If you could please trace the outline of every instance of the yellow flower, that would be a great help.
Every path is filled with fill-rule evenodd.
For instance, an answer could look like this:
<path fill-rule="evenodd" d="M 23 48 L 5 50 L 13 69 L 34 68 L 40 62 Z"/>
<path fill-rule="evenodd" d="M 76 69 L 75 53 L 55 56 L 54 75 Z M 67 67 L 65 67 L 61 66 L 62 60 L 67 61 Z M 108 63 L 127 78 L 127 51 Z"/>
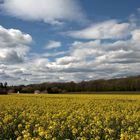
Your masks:
<path fill-rule="evenodd" d="M 86 137 L 81 137 L 81 140 L 87 140 Z"/>
<path fill-rule="evenodd" d="M 72 132 L 74 135 L 79 131 L 75 128 L 73 128 L 72 131 Z"/>
<path fill-rule="evenodd" d="M 39 136 L 43 137 L 45 134 L 45 132 L 41 131 L 40 133 L 39 131 Z"/>
<path fill-rule="evenodd" d="M 17 137 L 17 139 L 15 140 L 23 140 L 21 136 Z"/>
<path fill-rule="evenodd" d="M 19 129 L 22 128 L 22 124 L 19 124 L 18 127 Z"/>

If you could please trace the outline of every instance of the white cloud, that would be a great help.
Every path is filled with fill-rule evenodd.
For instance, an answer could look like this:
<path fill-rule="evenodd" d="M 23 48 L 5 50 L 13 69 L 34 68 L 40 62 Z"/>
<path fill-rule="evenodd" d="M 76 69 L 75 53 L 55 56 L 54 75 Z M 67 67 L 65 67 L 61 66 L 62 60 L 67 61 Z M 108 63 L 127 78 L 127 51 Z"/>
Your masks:
<path fill-rule="evenodd" d="M 140 41 L 140 29 L 139 29 L 132 31 L 132 39 L 135 41 Z"/>
<path fill-rule="evenodd" d="M 4 0 L 3 4 L 1 6 L 4 11 L 5 12 L 10 15 L 13 16 L 26 20 L 32 20 L 43 21 L 47 23 L 54 24 L 62 24 L 63 22 L 63 21 L 67 20 L 71 21 L 72 20 L 77 21 L 77 19 L 81 20 L 83 17 L 83 15 L 80 7 L 76 1 L 74 0 L 26 0 L 28 1 L 22 0 Z"/>
<path fill-rule="evenodd" d="M 19 30 L 13 29 L 7 29 L 1 26 L 0 27 L 0 63 L 4 63 L 8 64 L 19 63 L 23 61 L 24 57 L 27 53 L 29 51 L 29 47 L 26 45 L 29 45 L 32 41 L 32 37 L 28 34 L 23 33 Z"/>
<path fill-rule="evenodd" d="M 24 45 L 29 44 L 32 42 L 32 38 L 29 34 L 25 34 L 20 31 L 21 30 L 11 29 L 5 29 L 4 27 L 0 26 L 0 48 L 7 48 L 11 47 L 9 48 L 16 47 L 18 45 L 22 45 L 20 44 Z"/>
<path fill-rule="evenodd" d="M 24 33 L 18 30 L 18 36 L 17 34 L 17 30 L 13 29 L 14 33 L 12 34 L 9 32 L 12 30 L 1 27 L 0 34 L 1 45 L 0 46 L 0 81 L 5 80 L 9 82 L 7 83 L 14 84 L 20 84 L 39 83 L 49 81 L 49 82 L 64 81 L 75 81 L 90 80 L 104 78 L 112 78 L 140 74 L 140 30 L 138 27 L 128 32 L 130 37 L 126 39 L 121 38 L 110 41 L 105 41 L 107 40 L 102 41 L 101 39 L 86 41 L 74 41 L 66 52 L 64 51 L 49 53 L 34 54 L 31 52 L 29 52 L 29 45 L 32 41 L 31 36 Z"/>
<path fill-rule="evenodd" d="M 55 62 L 51 63 L 48 64 L 48 68 L 52 70 L 52 72 L 59 72 L 64 74 L 63 76 L 63 80 L 65 81 L 69 80 L 67 78 L 77 81 L 94 79 L 105 78 L 112 78 L 117 77 L 128 76 L 138 74 L 140 74 L 139 69 L 140 71 L 140 50 L 139 43 L 140 37 L 139 35 L 140 31 L 137 29 L 130 32 L 131 36 L 131 38 L 127 40 L 119 40 L 112 42 L 103 42 L 99 40 L 83 42 L 75 41 L 72 45 L 69 52 L 71 52 L 67 55 L 59 58 L 57 58 Z M 69 76 L 65 76 L 68 75 L 69 73 Z"/>
<path fill-rule="evenodd" d="M 91 25 L 91 26 L 81 30 L 77 31 L 70 31 L 66 33 L 67 35 L 75 38 L 88 39 L 120 39 L 125 38 L 129 36 L 129 32 L 131 31 L 131 27 L 129 23 L 119 23 L 118 21 L 114 20 L 109 20 L 107 21 L 101 22 Z"/>
<path fill-rule="evenodd" d="M 59 65 L 66 65 L 72 63 L 79 62 L 79 59 L 73 56 L 67 56 L 60 58 L 56 59 L 56 63 Z"/>
<path fill-rule="evenodd" d="M 84 61 L 88 64 L 100 64 L 109 63 L 107 64 L 114 63 L 118 63 L 122 64 L 135 63 L 139 62 L 140 63 L 139 59 L 140 57 L 140 49 L 139 45 L 140 35 L 140 30 L 135 30 L 130 33 L 132 35 L 131 39 L 125 40 L 119 40 L 112 42 L 108 42 L 104 43 L 99 40 L 84 42 L 77 42 L 73 43 L 71 50 L 71 56 L 78 57 L 82 62 Z"/>
<path fill-rule="evenodd" d="M 54 52 L 44 53 L 41 55 L 44 57 L 56 57 L 63 56 L 69 53 L 69 51 L 56 51 L 58 52 Z"/>
<path fill-rule="evenodd" d="M 4 51 L 6 52 L 2 51 L 0 54 L 0 59 L 1 63 L 3 63 L 10 64 L 8 63 L 12 64 L 15 63 L 19 63 L 23 61 L 23 58 L 18 55 L 16 51 L 12 50 L 10 51 Z"/>
<path fill-rule="evenodd" d="M 45 48 L 48 49 L 55 49 L 61 47 L 62 43 L 61 45 L 61 42 L 53 40 L 51 40 L 46 44 Z"/>

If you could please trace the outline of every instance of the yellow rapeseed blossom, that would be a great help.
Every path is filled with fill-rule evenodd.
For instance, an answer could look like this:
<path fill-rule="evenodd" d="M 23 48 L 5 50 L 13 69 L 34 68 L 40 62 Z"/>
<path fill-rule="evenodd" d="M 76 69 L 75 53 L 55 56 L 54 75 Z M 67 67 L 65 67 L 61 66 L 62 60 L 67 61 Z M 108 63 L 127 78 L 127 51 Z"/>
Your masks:
<path fill-rule="evenodd" d="M 140 95 L 93 95 L 89 94 L 85 95 L 68 95 L 70 94 L 62 95 L 41 95 L 19 94 L 21 95 L 16 95 L 0 96 L 0 140 L 13 140 L 11 139 L 20 140 L 120 140 L 140 140 Z"/>

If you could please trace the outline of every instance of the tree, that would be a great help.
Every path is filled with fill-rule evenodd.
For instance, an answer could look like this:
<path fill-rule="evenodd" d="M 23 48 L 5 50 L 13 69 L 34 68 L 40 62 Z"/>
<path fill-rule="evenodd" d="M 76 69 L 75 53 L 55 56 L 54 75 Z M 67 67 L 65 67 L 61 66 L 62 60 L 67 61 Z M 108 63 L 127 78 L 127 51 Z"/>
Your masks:
<path fill-rule="evenodd" d="M 4 88 L 7 88 L 7 84 L 8 85 L 6 81 L 4 84 Z"/>
<path fill-rule="evenodd" d="M 0 88 L 3 89 L 4 85 L 3 87 L 3 83 L 0 83 Z"/>
<path fill-rule="evenodd" d="M 48 88 L 47 89 L 48 93 L 53 93 L 51 94 L 60 93 L 63 91 L 57 87 L 50 87 Z"/>
<path fill-rule="evenodd" d="M 3 83 L 5 84 L 1 83 L 0 84 L 0 92 L 1 96 L 3 94 L 8 94 L 7 89 L 7 82 Z"/>

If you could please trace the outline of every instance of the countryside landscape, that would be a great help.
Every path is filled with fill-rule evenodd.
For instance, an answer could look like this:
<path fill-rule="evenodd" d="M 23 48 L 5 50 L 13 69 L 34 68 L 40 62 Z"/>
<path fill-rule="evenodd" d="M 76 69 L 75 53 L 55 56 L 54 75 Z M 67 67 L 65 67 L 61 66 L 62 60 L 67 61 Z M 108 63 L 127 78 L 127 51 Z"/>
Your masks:
<path fill-rule="evenodd" d="M 0 140 L 140 140 L 140 2 L 136 0 L 131 1 L 127 0 L 109 0 L 105 1 L 101 0 L 33 0 L 0 0 Z"/>

